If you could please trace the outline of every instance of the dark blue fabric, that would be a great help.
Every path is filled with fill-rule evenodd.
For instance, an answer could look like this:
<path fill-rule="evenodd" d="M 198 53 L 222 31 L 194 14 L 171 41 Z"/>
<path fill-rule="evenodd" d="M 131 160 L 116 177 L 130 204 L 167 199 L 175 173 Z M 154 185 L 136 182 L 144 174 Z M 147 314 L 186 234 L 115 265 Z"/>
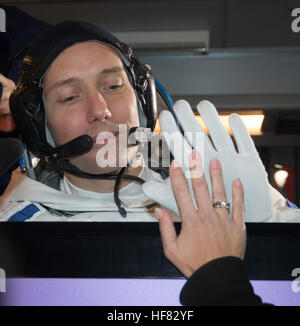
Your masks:
<path fill-rule="evenodd" d="M 27 205 L 24 209 L 19 212 L 15 213 L 12 217 L 9 218 L 8 222 L 23 222 L 32 217 L 35 213 L 39 211 L 39 208 L 33 204 Z"/>

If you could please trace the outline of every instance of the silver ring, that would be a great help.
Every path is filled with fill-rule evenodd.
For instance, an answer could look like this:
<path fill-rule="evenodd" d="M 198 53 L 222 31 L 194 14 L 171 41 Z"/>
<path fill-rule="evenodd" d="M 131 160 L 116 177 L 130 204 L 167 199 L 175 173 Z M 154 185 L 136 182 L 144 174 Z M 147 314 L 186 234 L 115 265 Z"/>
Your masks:
<path fill-rule="evenodd" d="M 213 203 L 213 208 L 226 208 L 229 214 L 230 214 L 230 203 L 228 202 L 223 202 L 225 201 L 219 202 L 221 201 L 215 201 L 217 202 Z"/>

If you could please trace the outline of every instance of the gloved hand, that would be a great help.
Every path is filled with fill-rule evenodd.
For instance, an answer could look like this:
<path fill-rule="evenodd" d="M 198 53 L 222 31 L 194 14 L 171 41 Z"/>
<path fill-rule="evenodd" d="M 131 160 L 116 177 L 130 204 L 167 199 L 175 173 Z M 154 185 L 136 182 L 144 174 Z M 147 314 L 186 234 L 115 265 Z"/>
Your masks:
<path fill-rule="evenodd" d="M 241 118 L 236 114 L 231 114 L 229 118 L 229 122 L 238 150 L 236 150 L 232 141 L 229 135 L 223 126 L 215 108 L 209 101 L 201 101 L 197 106 L 197 110 L 202 117 L 209 131 L 211 139 L 210 140 L 197 121 L 188 103 L 184 99 L 176 102 L 173 109 L 184 131 L 185 138 L 180 132 L 172 115 L 169 111 L 163 111 L 159 117 L 160 126 L 164 137 L 176 161 L 182 162 L 182 168 L 192 192 L 191 182 L 189 180 L 189 171 L 187 162 L 189 155 L 193 149 L 197 150 L 202 156 L 204 167 L 204 171 L 209 188 L 210 195 L 211 197 L 211 184 L 209 172 L 209 162 L 216 157 L 221 162 L 223 173 L 223 177 L 228 201 L 232 208 L 232 183 L 234 179 L 240 178 L 244 189 L 245 213 L 245 222 L 262 222 L 271 219 L 272 213 L 271 188 L 268 181 L 267 174 L 257 152 L 253 142 Z M 171 187 L 170 180 L 168 179 L 163 182 L 148 182 L 143 185 L 143 191 L 150 198 L 179 216 L 179 212 Z"/>

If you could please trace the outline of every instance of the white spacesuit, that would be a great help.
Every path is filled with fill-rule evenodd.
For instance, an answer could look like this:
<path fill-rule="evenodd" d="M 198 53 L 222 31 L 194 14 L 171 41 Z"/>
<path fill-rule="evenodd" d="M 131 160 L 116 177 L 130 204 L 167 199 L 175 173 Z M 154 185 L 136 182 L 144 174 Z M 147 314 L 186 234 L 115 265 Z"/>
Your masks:
<path fill-rule="evenodd" d="M 120 199 L 125 207 L 128 214 L 125 218 L 121 216 L 115 203 L 113 193 L 108 193 L 102 194 L 81 189 L 71 184 L 65 176 L 58 183 L 58 190 L 47 185 L 23 175 L 18 168 L 12 175 L 12 179 L 6 191 L 0 200 L 0 221 L 101 221 L 134 222 L 138 221 L 153 222 L 158 221 L 152 210 L 146 208 L 152 202 L 143 194 L 141 184 L 133 182 L 121 189 L 119 193 Z M 144 167 L 139 177 L 146 181 L 154 181 L 163 182 L 160 174 L 146 167 Z M 53 178 L 58 179 L 58 174 L 53 173 L 46 178 L 53 183 Z"/>

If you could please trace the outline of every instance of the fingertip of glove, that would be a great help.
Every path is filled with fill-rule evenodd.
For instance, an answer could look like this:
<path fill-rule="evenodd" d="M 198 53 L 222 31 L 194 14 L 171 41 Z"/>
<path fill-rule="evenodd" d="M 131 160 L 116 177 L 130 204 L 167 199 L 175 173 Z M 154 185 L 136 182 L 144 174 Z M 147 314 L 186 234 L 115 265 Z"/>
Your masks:
<path fill-rule="evenodd" d="M 209 109 L 214 108 L 215 110 L 215 106 L 209 101 L 207 100 L 203 100 L 201 101 L 197 104 L 197 108 L 200 109 L 207 109 L 205 108 Z"/>
<path fill-rule="evenodd" d="M 242 120 L 239 114 L 235 113 L 231 113 L 233 114 L 230 114 L 228 120 L 229 118 L 229 122 L 235 122 L 233 123 L 238 122 L 242 122 Z"/>
<path fill-rule="evenodd" d="M 181 99 L 177 101 L 176 101 L 173 107 L 174 112 L 175 111 L 180 110 L 183 108 L 185 108 L 186 110 L 186 108 L 190 109 L 190 105 L 186 100 L 182 99 Z"/>
<path fill-rule="evenodd" d="M 233 129 L 242 130 L 246 128 L 246 127 L 240 115 L 236 113 L 231 113 L 228 119 L 228 120 L 230 127 L 233 131 Z"/>

